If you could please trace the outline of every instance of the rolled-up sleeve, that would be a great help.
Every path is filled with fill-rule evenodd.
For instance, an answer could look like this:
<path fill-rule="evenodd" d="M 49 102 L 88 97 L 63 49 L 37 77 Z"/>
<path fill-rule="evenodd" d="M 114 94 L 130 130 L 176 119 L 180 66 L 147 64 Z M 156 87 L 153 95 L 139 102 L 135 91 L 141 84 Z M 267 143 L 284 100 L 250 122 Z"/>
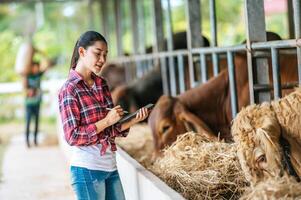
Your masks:
<path fill-rule="evenodd" d="M 64 88 L 66 89 L 61 90 L 58 97 L 59 101 L 59 107 L 64 133 L 65 139 L 69 145 L 74 146 L 84 146 L 91 145 L 99 143 L 97 129 L 95 124 L 81 125 L 80 122 L 80 106 L 77 99 L 75 94 L 68 88 Z"/>

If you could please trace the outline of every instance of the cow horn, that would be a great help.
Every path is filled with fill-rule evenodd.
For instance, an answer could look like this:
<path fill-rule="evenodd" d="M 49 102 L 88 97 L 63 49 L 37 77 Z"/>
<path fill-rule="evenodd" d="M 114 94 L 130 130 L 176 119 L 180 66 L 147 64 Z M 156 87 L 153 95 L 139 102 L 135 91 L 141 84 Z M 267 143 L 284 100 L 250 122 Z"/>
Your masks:
<path fill-rule="evenodd" d="M 208 138 L 209 139 L 211 139 L 216 140 L 217 138 L 210 129 L 202 120 L 192 113 L 188 111 L 184 111 L 180 114 L 180 118 L 183 122 L 185 126 L 188 131 L 191 129 L 190 125 L 194 126 L 196 130 L 196 132 L 200 133 L 204 133 Z"/>

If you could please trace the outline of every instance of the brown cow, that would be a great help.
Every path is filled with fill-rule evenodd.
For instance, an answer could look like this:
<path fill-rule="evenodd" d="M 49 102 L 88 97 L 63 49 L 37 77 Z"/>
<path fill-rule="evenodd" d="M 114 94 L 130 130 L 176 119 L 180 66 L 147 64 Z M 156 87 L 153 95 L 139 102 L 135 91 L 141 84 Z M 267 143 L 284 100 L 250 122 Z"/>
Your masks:
<path fill-rule="evenodd" d="M 254 185 L 269 178 L 274 178 L 286 174 L 290 174 L 297 177 L 301 177 L 301 132 L 300 128 L 301 118 L 301 87 L 298 90 L 277 101 L 273 101 L 272 103 L 265 103 L 261 105 L 251 105 L 241 111 L 234 120 L 232 128 L 232 132 L 234 139 L 238 146 L 238 157 L 246 177 L 250 181 L 252 185 Z"/>
<path fill-rule="evenodd" d="M 181 134 L 192 129 L 196 131 L 206 129 L 209 137 L 216 136 L 231 142 L 232 138 L 230 131 L 230 123 L 232 119 L 230 101 L 230 96 L 228 70 L 224 70 L 216 77 L 212 78 L 206 83 L 188 91 L 176 97 L 163 96 L 159 99 L 150 116 L 148 121 L 153 133 L 156 151 L 158 152 L 167 145 L 169 145 L 176 139 L 177 135 Z M 249 91 L 246 55 L 241 53 L 236 55 L 234 59 L 236 74 L 238 105 L 239 109 L 249 104 Z M 280 61 L 281 77 L 282 83 L 288 83 L 293 81 L 297 81 L 297 64 L 296 55 L 290 54 L 286 54 L 284 55 L 280 55 Z M 180 113 L 183 112 L 186 113 L 184 118 Z M 205 122 L 207 126 L 203 126 Z M 199 120 L 197 123 L 195 119 Z"/>

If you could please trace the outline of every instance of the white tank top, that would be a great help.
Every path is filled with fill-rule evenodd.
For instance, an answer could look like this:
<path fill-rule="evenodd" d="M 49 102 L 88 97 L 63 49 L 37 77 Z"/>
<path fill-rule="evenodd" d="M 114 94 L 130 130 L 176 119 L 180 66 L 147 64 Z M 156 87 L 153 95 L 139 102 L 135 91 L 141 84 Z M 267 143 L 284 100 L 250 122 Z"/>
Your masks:
<path fill-rule="evenodd" d="M 101 156 L 100 154 L 100 150 L 102 146 L 101 144 L 96 144 L 98 145 L 84 146 L 71 146 L 71 154 L 72 154 L 70 163 L 72 166 L 83 167 L 92 170 L 110 171 L 114 171 L 117 169 L 116 162 L 116 157 L 115 152 L 113 152 L 112 153 L 110 145 L 107 149 L 105 154 Z"/>

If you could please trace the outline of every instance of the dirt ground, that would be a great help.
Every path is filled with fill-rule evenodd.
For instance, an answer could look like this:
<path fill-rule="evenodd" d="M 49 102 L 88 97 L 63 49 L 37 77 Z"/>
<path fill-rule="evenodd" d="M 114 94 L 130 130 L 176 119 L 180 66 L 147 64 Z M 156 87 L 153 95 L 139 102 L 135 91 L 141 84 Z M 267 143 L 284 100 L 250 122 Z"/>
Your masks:
<path fill-rule="evenodd" d="M 7 200 L 14 199 L 46 200 L 61 199 L 67 200 L 75 199 L 70 183 L 69 171 L 67 162 L 58 145 L 57 146 L 53 134 L 51 138 L 45 134 L 41 134 L 40 140 L 42 146 L 34 147 L 28 149 L 25 145 L 23 134 L 15 134 L 13 130 L 12 137 L 4 155 L 3 161 L 2 172 L 3 177 L 0 183 L 0 199 Z M 22 126 L 18 126 L 13 129 L 16 130 L 22 130 Z M 9 130 L 2 127 L 0 129 L 0 135 L 4 130 Z M 41 142 L 43 140 L 51 140 L 51 142 Z"/>

